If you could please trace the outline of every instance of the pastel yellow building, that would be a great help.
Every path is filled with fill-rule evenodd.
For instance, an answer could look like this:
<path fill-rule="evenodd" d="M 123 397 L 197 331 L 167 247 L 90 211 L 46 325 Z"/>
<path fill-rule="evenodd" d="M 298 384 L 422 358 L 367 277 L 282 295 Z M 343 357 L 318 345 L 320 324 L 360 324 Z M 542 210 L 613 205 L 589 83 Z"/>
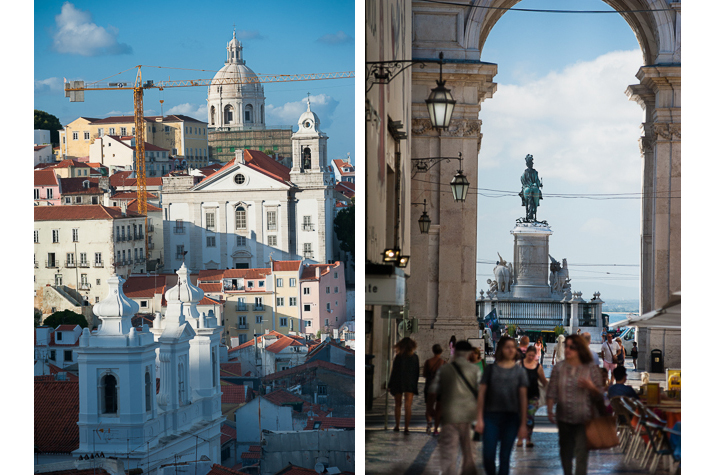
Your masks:
<path fill-rule="evenodd" d="M 299 332 L 303 332 L 299 312 L 299 277 L 302 261 L 298 260 L 290 261 L 271 261 L 272 273 L 274 281 L 275 313 L 275 319 L 277 324 L 276 331 L 286 334 L 290 331 Z"/>

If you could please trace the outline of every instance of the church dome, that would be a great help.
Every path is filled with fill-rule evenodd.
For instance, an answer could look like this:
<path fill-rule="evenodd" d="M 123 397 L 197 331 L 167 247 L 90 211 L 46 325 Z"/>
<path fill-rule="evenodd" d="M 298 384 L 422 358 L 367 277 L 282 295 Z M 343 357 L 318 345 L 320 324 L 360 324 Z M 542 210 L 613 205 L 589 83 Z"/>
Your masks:
<path fill-rule="evenodd" d="M 258 76 L 250 68 L 246 66 L 246 62 L 242 56 L 242 44 L 236 39 L 236 32 L 233 32 L 233 37 L 229 42 L 227 46 L 227 57 L 224 65 L 215 75 L 208 91 L 208 99 L 219 98 L 228 99 L 235 98 L 263 96 L 263 88 L 258 80 L 245 84 L 220 84 L 219 81 L 225 79 L 238 79 L 243 80 L 247 78 L 255 78 Z"/>
<path fill-rule="evenodd" d="M 298 121 L 298 131 L 293 135 L 311 135 L 326 136 L 320 129 L 320 121 L 316 113 L 311 110 L 310 100 L 308 98 L 307 103 L 307 109 L 300 117 Z"/>

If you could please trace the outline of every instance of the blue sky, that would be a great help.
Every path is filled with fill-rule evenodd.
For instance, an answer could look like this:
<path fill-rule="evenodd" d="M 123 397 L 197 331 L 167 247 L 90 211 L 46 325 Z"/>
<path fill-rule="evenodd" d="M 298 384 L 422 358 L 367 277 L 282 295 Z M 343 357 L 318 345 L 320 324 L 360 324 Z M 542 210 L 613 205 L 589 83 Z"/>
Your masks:
<path fill-rule="evenodd" d="M 296 2 L 213 1 L 207 2 L 174 1 L 169 3 L 131 1 L 115 3 L 78 1 L 38 1 L 34 2 L 34 107 L 56 115 L 64 125 L 82 115 L 100 117 L 121 113 L 133 114 L 133 101 L 130 92 L 88 92 L 83 103 L 71 103 L 62 93 L 63 79 L 99 80 L 141 64 L 145 65 L 204 70 L 208 71 L 143 68 L 143 80 L 192 79 L 211 78 L 224 64 L 227 42 L 231 39 L 233 26 L 244 46 L 243 54 L 248 66 L 258 74 L 285 74 L 348 71 L 355 70 L 354 43 L 355 32 L 354 1 L 312 0 L 306 6 Z M 322 127 L 329 136 L 329 158 L 343 158 L 349 151 L 354 158 L 354 79 L 265 84 L 268 125 L 294 125 L 305 108 L 306 94 L 311 92 L 313 109 L 320 117 Z M 160 114 L 160 98 L 165 113 L 182 113 L 206 121 L 206 86 L 146 92 L 144 102 L 145 115 Z M 114 78 L 134 81 L 135 69 Z"/>
<path fill-rule="evenodd" d="M 637 193 L 641 191 L 641 160 L 638 146 L 639 126 L 644 119 L 642 108 L 628 99 L 624 92 L 627 86 L 638 82 L 635 75 L 642 63 L 642 54 L 632 30 L 619 14 L 573 14 L 510 12 L 505 13 L 492 30 L 482 50 L 481 60 L 498 64 L 497 92 L 483 103 L 481 114 L 483 139 L 479 157 L 479 188 L 519 192 L 521 175 L 525 168 L 524 156 L 529 153 L 535 157 L 535 166 L 543 180 L 543 200 L 538 211 L 538 219 L 548 221 L 554 233 L 550 238 L 550 254 L 558 260 L 568 258 L 573 290 L 583 291 L 583 298 L 589 299 L 596 290 L 602 291 L 602 298 L 638 298 L 640 200 L 594 200 L 551 197 L 545 194 L 620 193 Z M 477 274 L 478 288 L 486 288 L 498 251 L 507 260 L 513 259 L 513 241 L 510 231 L 524 211 L 518 196 L 501 197 L 499 192 L 483 192 L 479 197 Z M 611 10 L 602 0 L 584 1 L 525 0 L 515 6 L 522 8 L 597 10 Z M 597 264 L 622 264 L 626 266 L 601 266 Z"/>

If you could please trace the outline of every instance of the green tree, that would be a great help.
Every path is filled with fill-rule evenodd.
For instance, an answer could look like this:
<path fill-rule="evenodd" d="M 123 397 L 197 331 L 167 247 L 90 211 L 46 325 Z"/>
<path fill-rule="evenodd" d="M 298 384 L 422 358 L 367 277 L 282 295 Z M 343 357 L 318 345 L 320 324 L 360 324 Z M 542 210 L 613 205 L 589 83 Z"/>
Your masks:
<path fill-rule="evenodd" d="M 53 313 L 44 320 L 43 325 L 49 326 L 55 328 L 60 325 L 65 324 L 74 325 L 78 324 L 82 328 L 86 328 L 88 324 L 84 316 L 70 310 L 64 310 Z"/>
<path fill-rule="evenodd" d="M 58 131 L 63 128 L 58 118 L 55 116 L 43 111 L 34 109 L 34 129 L 50 130 L 50 139 L 53 144 L 59 144 L 59 135 Z"/>
<path fill-rule="evenodd" d="M 34 309 L 34 326 L 37 327 L 41 325 L 41 321 L 42 313 L 39 309 L 35 308 Z"/>
<path fill-rule="evenodd" d="M 353 197 L 351 201 L 351 206 L 339 212 L 338 213 L 334 221 L 334 229 L 337 237 L 340 242 L 340 247 L 344 252 L 349 253 L 353 260 L 355 259 L 355 238 L 356 234 L 355 223 L 355 201 Z"/>

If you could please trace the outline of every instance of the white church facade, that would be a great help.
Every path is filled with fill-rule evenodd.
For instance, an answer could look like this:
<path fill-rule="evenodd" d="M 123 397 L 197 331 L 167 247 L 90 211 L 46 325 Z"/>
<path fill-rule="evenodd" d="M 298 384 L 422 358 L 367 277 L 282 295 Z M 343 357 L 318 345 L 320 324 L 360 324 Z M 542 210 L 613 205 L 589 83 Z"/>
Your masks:
<path fill-rule="evenodd" d="M 293 165 L 290 169 L 262 152 L 251 150 L 235 150 L 235 158 L 195 185 L 191 177 L 164 177 L 163 193 L 165 271 L 174 271 L 184 262 L 193 270 L 210 269 L 269 267 L 270 260 L 303 260 L 310 263 L 331 263 L 334 259 L 334 177 L 327 158 L 327 135 L 320 130 L 320 122 L 316 114 L 310 110 L 310 102 L 298 122 L 299 130 L 292 135 Z"/>
<path fill-rule="evenodd" d="M 190 283 L 188 270 L 183 266 L 178 272 L 179 284 L 166 292 L 167 310 L 164 317 L 157 313 L 153 328 L 135 329 L 130 320 L 138 310 L 138 305 L 123 294 L 123 279 L 114 274 L 107 282 L 109 288 L 107 297 L 94 306 L 94 313 L 103 321 L 94 334 L 84 328 L 77 351 L 79 374 L 80 407 L 78 420 L 80 445 L 73 455 L 82 457 L 102 453 L 107 457 L 117 457 L 127 469 L 141 468 L 144 474 L 174 460 L 198 460 L 205 456 L 214 463 L 220 463 L 220 429 L 222 421 L 219 373 L 219 345 L 221 329 L 214 316 L 199 315 L 196 306 L 205 293 Z"/>

